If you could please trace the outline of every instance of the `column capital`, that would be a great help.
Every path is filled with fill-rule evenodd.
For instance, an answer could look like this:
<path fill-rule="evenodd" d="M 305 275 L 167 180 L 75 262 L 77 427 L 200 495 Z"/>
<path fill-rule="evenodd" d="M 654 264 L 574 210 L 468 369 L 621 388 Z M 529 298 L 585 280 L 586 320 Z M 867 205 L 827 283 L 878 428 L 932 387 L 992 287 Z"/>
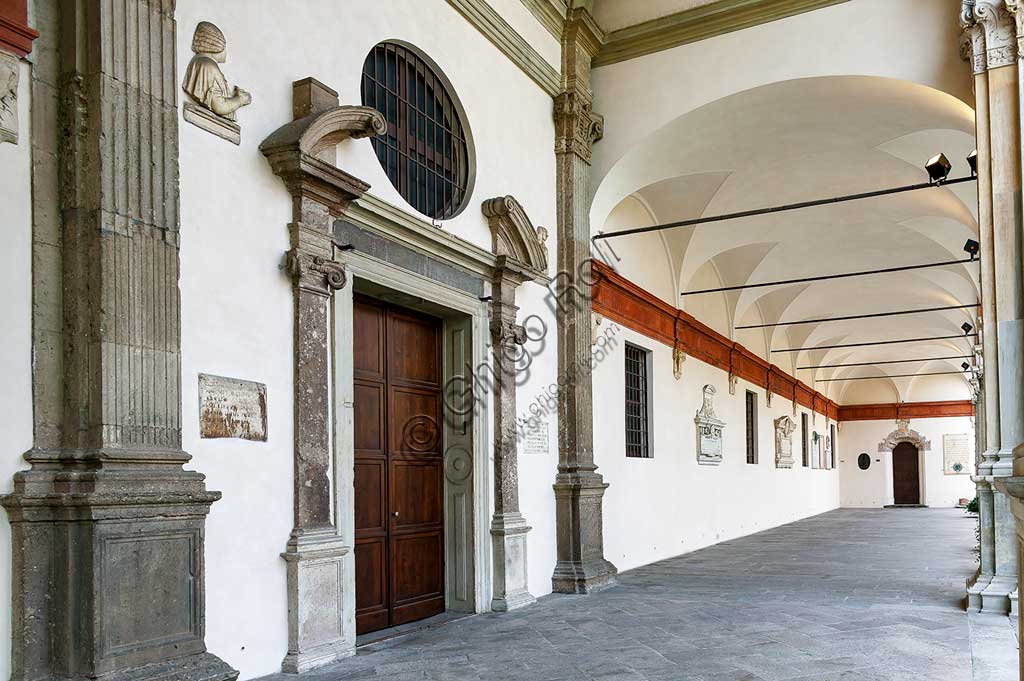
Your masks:
<path fill-rule="evenodd" d="M 973 7 L 974 20 L 984 28 L 985 68 L 990 69 L 998 68 L 1015 64 L 1018 52 L 1017 45 L 1017 25 L 1014 14 L 1011 14 L 1011 9 L 1019 15 L 1021 0 L 979 0 Z"/>
<path fill-rule="evenodd" d="M 591 161 L 593 144 L 603 137 L 604 117 L 592 111 L 592 97 L 589 93 L 576 90 L 567 90 L 557 95 L 554 101 L 554 115 L 556 126 L 556 154 L 574 153 L 587 163 Z"/>

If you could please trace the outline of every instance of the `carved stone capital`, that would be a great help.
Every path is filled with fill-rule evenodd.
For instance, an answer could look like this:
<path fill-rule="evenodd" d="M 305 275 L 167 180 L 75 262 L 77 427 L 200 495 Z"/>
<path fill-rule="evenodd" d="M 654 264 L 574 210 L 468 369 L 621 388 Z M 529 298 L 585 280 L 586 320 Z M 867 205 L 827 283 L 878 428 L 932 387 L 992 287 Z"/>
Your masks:
<path fill-rule="evenodd" d="M 587 93 L 571 90 L 558 94 L 554 101 L 554 116 L 556 127 L 556 154 L 574 153 L 589 164 L 592 157 L 592 146 L 603 137 L 603 116 L 592 112 L 592 97 Z"/>
<path fill-rule="evenodd" d="M 347 276 L 343 267 L 340 263 L 321 256 L 312 255 L 296 249 L 291 249 L 287 255 L 287 265 L 289 273 L 298 288 L 325 296 L 329 296 L 332 292 L 344 288 L 347 282 Z"/>
<path fill-rule="evenodd" d="M 999 0 L 980 0 L 974 7 L 973 12 L 975 19 L 984 29 L 985 54 L 985 68 L 990 69 L 1011 65 L 1016 62 L 1018 51 L 1017 40 L 1017 25 L 1009 9 L 1012 2 L 1015 11 L 1020 9 L 1020 0 L 1007 0 L 1005 4 Z"/>

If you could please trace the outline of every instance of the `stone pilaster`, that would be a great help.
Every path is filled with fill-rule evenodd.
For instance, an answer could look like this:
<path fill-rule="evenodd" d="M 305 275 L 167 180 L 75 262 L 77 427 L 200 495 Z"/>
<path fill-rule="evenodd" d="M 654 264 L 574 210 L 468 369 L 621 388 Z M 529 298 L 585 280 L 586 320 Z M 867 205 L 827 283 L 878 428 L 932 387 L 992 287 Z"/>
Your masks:
<path fill-rule="evenodd" d="M 576 7 L 569 10 L 562 40 L 562 92 L 555 98 L 554 111 L 556 132 L 558 267 L 556 289 L 559 305 L 557 311 L 559 375 L 566 388 L 559 401 L 559 462 L 555 485 L 557 529 L 557 560 L 552 579 L 554 592 L 585 593 L 612 583 L 617 570 L 603 555 L 602 502 L 606 486 L 594 462 L 590 327 L 591 323 L 590 226 L 589 177 L 592 145 L 603 135 L 603 119 L 592 111 L 590 80 L 591 61 L 600 44 L 600 31 L 587 9 Z"/>
<path fill-rule="evenodd" d="M 492 232 L 492 250 L 497 257 L 492 287 L 490 334 L 495 381 L 493 388 L 495 437 L 494 450 L 494 512 L 491 527 L 494 572 L 492 606 L 494 611 L 508 611 L 531 604 L 537 599 L 528 590 L 527 535 L 530 529 L 520 511 L 518 477 L 518 442 L 516 394 L 518 365 L 525 355 L 526 330 L 515 321 L 519 307 L 515 304 L 516 289 L 526 281 L 547 282 L 548 257 L 541 235 L 547 233 L 534 227 L 519 203 L 510 195 L 483 201 L 482 210 Z"/>
<path fill-rule="evenodd" d="M 285 672 L 300 673 L 355 653 L 354 594 L 345 587 L 354 568 L 352 546 L 338 530 L 332 512 L 332 498 L 336 491 L 330 477 L 332 420 L 329 410 L 330 380 L 330 304 L 332 292 L 347 285 L 345 270 L 333 257 L 332 222 L 349 202 L 363 194 L 370 186 L 335 166 L 335 145 L 343 140 L 379 134 L 386 128 L 382 114 L 370 108 L 338 105 L 337 93 L 309 77 L 293 85 L 293 112 L 297 119 L 276 130 L 259 146 L 275 173 L 282 179 L 292 196 L 293 214 L 289 229 L 291 248 L 286 256 L 294 293 L 294 524 L 285 552 L 289 613 L 289 649 L 281 667 Z"/>
<path fill-rule="evenodd" d="M 50 205 L 35 221 L 34 248 L 46 243 L 47 263 L 62 281 L 60 303 L 34 301 L 34 321 L 51 330 L 60 319 L 62 345 L 36 357 L 36 373 L 54 378 L 55 393 L 38 396 L 35 446 L 25 457 L 32 469 L 15 474 L 13 493 L 2 498 L 12 525 L 12 679 L 149 679 L 232 680 L 239 674 L 204 648 L 204 528 L 206 513 L 221 494 L 205 490 L 204 475 L 182 469 L 190 458 L 181 448 L 178 142 L 176 101 L 174 1 L 121 0 L 117 3 L 41 3 L 41 14 L 59 28 L 60 46 L 47 42 L 42 68 L 54 80 L 40 88 L 40 96 L 58 100 L 59 126 L 33 130 L 33 148 L 60 150 L 37 156 L 58 177 L 60 214 L 55 218 Z"/>

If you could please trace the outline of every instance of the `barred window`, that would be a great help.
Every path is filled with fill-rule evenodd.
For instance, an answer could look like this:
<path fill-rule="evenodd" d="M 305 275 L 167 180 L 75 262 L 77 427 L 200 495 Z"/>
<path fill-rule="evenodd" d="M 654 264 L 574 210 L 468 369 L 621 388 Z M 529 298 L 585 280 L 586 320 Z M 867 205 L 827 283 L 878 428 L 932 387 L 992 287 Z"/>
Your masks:
<path fill-rule="evenodd" d="M 805 413 L 801 413 L 801 430 L 802 452 L 802 464 L 805 468 L 810 466 L 810 445 L 809 422 L 808 415 Z"/>
<path fill-rule="evenodd" d="M 758 464 L 757 420 L 757 407 L 756 394 L 750 391 L 746 391 L 746 459 L 748 464 Z"/>
<path fill-rule="evenodd" d="M 402 44 L 383 42 L 373 48 L 364 62 L 361 87 L 362 104 L 382 112 L 387 122 L 387 133 L 371 138 L 375 153 L 391 182 L 405 200 L 423 215 L 433 219 L 448 219 L 460 212 L 467 202 L 470 180 L 470 146 L 456 98 L 440 75 L 414 50 Z"/>
<path fill-rule="evenodd" d="M 837 441 L 835 424 L 830 424 L 830 439 L 831 445 L 829 467 L 833 469 L 836 467 L 836 454 L 838 446 Z"/>
<path fill-rule="evenodd" d="M 650 458 L 650 431 L 649 376 L 649 351 L 628 343 L 625 346 L 625 415 L 626 457 Z"/>

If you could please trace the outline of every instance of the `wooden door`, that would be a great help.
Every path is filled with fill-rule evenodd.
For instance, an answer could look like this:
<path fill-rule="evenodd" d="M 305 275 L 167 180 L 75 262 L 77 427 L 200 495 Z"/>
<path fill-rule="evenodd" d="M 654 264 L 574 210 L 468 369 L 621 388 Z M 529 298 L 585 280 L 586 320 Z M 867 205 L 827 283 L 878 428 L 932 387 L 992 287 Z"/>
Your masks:
<path fill-rule="evenodd" d="M 445 607 L 444 578 L 443 483 L 441 412 L 441 329 L 439 320 L 357 297 L 353 308 L 354 360 L 356 625 L 358 634 L 394 626 L 443 612 Z"/>
<path fill-rule="evenodd" d="M 893 466 L 894 504 L 920 504 L 919 464 L 917 448 L 912 443 L 902 442 L 897 445 L 893 451 Z"/>

